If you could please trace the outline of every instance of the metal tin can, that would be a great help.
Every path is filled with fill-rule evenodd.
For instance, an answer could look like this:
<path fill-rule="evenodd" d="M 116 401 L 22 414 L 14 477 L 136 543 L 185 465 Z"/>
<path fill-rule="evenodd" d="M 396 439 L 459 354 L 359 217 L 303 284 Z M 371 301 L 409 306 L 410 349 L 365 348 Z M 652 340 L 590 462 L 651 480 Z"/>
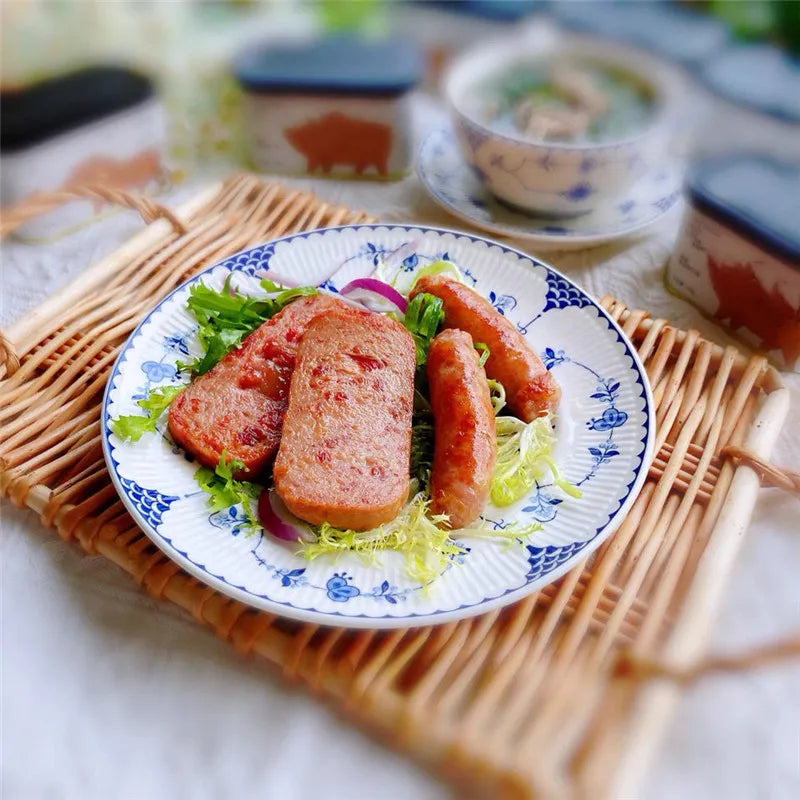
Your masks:
<path fill-rule="evenodd" d="M 711 159 L 698 163 L 691 173 L 687 185 L 687 209 L 677 244 L 667 268 L 666 279 L 669 287 L 730 329 L 745 342 L 764 353 L 781 368 L 800 372 L 800 165 L 783 163 L 766 157 L 746 155 Z"/>
<path fill-rule="evenodd" d="M 250 141 L 250 158 L 257 170 L 293 175 L 319 175 L 335 177 L 371 177 L 390 179 L 404 175 L 411 163 L 409 92 L 422 75 L 422 55 L 415 45 L 402 39 L 366 40 L 343 37 L 332 37 L 308 43 L 257 46 L 244 51 L 236 60 L 234 72 L 245 93 L 245 123 Z"/>

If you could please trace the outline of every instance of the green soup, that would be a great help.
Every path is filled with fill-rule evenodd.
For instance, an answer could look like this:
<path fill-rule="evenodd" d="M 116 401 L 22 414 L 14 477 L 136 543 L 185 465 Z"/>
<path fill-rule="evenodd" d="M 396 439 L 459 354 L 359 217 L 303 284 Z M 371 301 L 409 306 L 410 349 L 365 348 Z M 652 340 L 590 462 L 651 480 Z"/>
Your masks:
<path fill-rule="evenodd" d="M 543 63 L 519 64 L 487 80 L 476 92 L 478 114 L 487 125 L 504 134 L 554 142 L 608 142 L 630 138 L 646 128 L 654 116 L 655 100 L 652 89 L 634 74 L 623 69 L 586 61 L 551 65 Z"/>

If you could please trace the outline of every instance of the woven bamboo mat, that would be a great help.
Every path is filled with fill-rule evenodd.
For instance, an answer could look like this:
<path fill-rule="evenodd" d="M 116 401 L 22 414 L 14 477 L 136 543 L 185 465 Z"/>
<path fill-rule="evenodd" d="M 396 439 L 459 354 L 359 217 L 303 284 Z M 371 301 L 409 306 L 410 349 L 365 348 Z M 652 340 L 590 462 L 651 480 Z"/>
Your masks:
<path fill-rule="evenodd" d="M 619 666 L 654 659 L 678 671 L 697 660 L 749 517 L 761 476 L 790 486 L 792 479 L 764 464 L 787 410 L 787 392 L 764 360 L 721 347 L 607 297 L 602 302 L 637 346 L 652 383 L 657 410 L 657 455 L 643 490 L 620 529 L 594 554 L 561 580 L 511 607 L 469 620 L 428 628 L 383 632 L 343 630 L 296 623 L 255 611 L 204 586 L 165 558 L 127 515 L 107 475 L 101 451 L 99 417 L 103 388 L 119 348 L 144 314 L 164 295 L 190 276 L 237 250 L 293 231 L 369 220 L 367 216 L 249 176 L 237 176 L 170 214 L 152 202 L 106 192 L 104 198 L 136 208 L 149 224 L 142 232 L 11 328 L 0 341 L 0 427 L 0 494 L 39 513 L 43 526 L 120 566 L 154 596 L 179 605 L 243 654 L 257 653 L 355 719 L 466 792 L 491 796 L 593 797 L 629 796 L 677 691 L 674 680 L 633 681 Z M 5 231 L 36 209 L 36 202 L 18 215 L 5 215 Z"/>

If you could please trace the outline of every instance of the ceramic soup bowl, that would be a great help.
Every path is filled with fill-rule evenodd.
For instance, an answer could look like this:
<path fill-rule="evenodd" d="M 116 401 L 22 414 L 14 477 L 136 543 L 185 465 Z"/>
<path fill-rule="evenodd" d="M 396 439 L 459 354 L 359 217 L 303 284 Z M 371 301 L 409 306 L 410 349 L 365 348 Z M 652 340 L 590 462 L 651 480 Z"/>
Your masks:
<path fill-rule="evenodd" d="M 496 41 L 468 51 L 455 61 L 445 77 L 444 88 L 457 137 L 467 160 L 477 175 L 497 198 L 521 210 L 562 217 L 575 216 L 589 212 L 617 198 L 665 158 L 669 144 L 677 84 L 672 70 L 637 50 L 591 40 L 566 44 L 552 43 L 538 46 L 522 38 L 511 41 Z M 604 138 L 600 140 L 556 141 L 536 140 L 516 130 L 512 124 L 498 125 L 484 113 L 488 79 L 521 68 L 541 69 L 555 60 L 580 63 L 626 75 L 647 93 L 648 112 L 627 138 Z"/>

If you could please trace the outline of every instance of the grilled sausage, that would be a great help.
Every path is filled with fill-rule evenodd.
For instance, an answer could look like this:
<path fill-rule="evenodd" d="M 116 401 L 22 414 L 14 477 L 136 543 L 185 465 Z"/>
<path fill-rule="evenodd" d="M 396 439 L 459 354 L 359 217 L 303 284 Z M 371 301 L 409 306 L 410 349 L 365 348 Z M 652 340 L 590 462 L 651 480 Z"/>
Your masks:
<path fill-rule="evenodd" d="M 460 330 L 445 330 L 436 336 L 430 346 L 427 367 L 431 403 L 434 419 L 434 454 L 431 478 L 431 510 L 436 514 L 448 514 L 450 528 L 462 528 L 473 522 L 481 513 L 488 499 L 491 479 L 496 463 L 497 449 L 494 416 L 486 376 L 469 334 Z"/>
<path fill-rule="evenodd" d="M 505 388 L 508 408 L 526 423 L 556 408 L 560 395 L 560 389 L 537 355 L 528 347 L 523 337 L 507 319 L 493 308 L 490 303 L 470 288 L 445 276 L 432 275 L 419 278 L 411 293 L 411 297 L 421 293 L 435 295 L 443 301 L 445 327 L 461 329 L 470 334 L 474 342 L 482 342 L 489 348 L 490 354 L 485 366 L 488 376 L 502 383 Z"/>
<path fill-rule="evenodd" d="M 288 399 L 289 383 L 300 338 L 311 320 L 320 314 L 347 307 L 341 300 L 322 294 L 296 300 L 258 328 L 208 372 L 200 376 L 176 397 L 170 405 L 168 423 L 173 440 L 190 453 L 202 464 L 212 469 L 217 465 L 224 449 L 228 459 L 238 459 L 246 466 L 236 477 L 253 479 L 263 470 L 277 450 Z"/>
<path fill-rule="evenodd" d="M 409 490 L 409 470 L 416 347 L 411 336 L 398 322 L 381 315 L 351 311 L 330 313 L 313 321 L 302 339 L 291 383 L 288 406 L 280 446 L 273 470 L 276 491 L 291 512 L 314 525 L 326 521 L 337 527 L 366 531 L 394 518 L 407 498 Z"/>

